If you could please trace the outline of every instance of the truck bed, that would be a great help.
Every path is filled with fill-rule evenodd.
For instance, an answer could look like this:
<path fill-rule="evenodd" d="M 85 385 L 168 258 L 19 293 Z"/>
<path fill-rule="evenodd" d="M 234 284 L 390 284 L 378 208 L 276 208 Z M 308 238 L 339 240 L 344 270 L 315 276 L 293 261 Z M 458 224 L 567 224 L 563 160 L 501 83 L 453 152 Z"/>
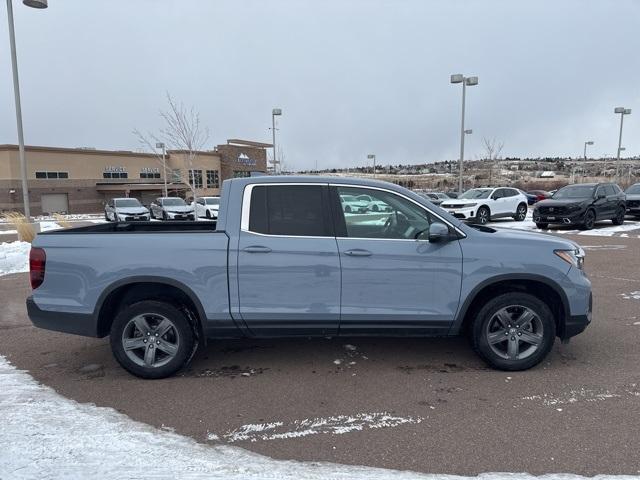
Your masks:
<path fill-rule="evenodd" d="M 192 233 L 203 232 L 207 233 L 216 232 L 216 221 L 165 221 L 161 222 L 143 221 L 136 222 L 111 222 L 80 227 L 48 231 L 40 233 L 39 235 L 56 235 L 79 234 L 98 234 L 121 233 Z"/>

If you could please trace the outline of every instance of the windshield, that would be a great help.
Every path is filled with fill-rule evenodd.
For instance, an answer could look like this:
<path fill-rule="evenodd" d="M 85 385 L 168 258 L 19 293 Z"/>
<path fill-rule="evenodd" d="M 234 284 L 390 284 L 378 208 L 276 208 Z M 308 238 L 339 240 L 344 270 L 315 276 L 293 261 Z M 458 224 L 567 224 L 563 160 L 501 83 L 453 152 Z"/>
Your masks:
<path fill-rule="evenodd" d="M 162 202 L 163 206 L 182 206 L 186 205 L 185 201 L 183 199 L 179 198 L 166 198 L 168 199 L 163 199 Z"/>
<path fill-rule="evenodd" d="M 640 194 L 640 184 L 635 184 L 631 186 L 625 191 L 625 193 L 630 194 Z"/>
<path fill-rule="evenodd" d="M 142 206 L 140 202 L 136 199 L 134 198 L 130 198 L 132 199 L 127 199 L 115 200 L 115 206 L 118 207 L 138 207 Z"/>
<path fill-rule="evenodd" d="M 204 202 L 208 205 L 219 205 L 220 200 L 218 199 L 220 198 L 207 198 Z"/>
<path fill-rule="evenodd" d="M 463 193 L 459 198 L 464 199 L 481 199 L 488 198 L 491 193 L 494 189 L 472 189 Z"/>
<path fill-rule="evenodd" d="M 554 199 L 576 199 L 592 197 L 594 192 L 595 186 L 587 185 L 570 185 L 572 186 L 567 186 L 560 189 L 551 197 Z"/>

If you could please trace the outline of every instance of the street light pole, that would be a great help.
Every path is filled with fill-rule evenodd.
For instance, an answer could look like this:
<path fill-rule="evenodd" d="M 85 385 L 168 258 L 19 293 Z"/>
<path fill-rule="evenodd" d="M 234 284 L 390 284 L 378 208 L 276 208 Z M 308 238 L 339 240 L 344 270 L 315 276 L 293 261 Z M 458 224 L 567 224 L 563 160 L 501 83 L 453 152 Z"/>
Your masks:
<path fill-rule="evenodd" d="M 275 116 L 279 116 L 282 115 L 282 110 L 279 108 L 272 108 L 272 136 L 273 154 L 273 158 L 274 174 L 278 174 L 278 167 L 279 161 L 277 160 L 276 137 Z"/>
<path fill-rule="evenodd" d="M 12 4 L 12 0 L 7 0 L 7 9 L 11 57 L 15 104 L 19 151 L 19 155 L 24 215 L 29 221 L 31 217 L 28 188 L 23 127 L 19 83 L 17 60 L 15 35 Z M 47 0 L 24 0 L 23 3 L 28 6 L 35 8 L 47 8 Z"/>
<path fill-rule="evenodd" d="M 167 181 L 166 160 L 166 147 L 164 142 L 157 142 L 156 144 L 156 148 L 162 148 L 162 162 L 163 168 L 164 188 L 164 196 L 168 198 Z"/>
<path fill-rule="evenodd" d="M 374 154 L 368 154 L 367 157 L 368 159 L 372 159 L 373 161 L 373 176 L 375 179 L 376 175 L 376 155 Z"/>
<path fill-rule="evenodd" d="M 620 177 L 619 176 L 619 167 L 620 161 L 621 145 L 623 125 L 623 120 L 625 115 L 631 114 L 631 109 L 627 109 L 623 107 L 617 107 L 614 109 L 614 113 L 621 115 L 620 118 L 619 140 L 618 145 L 616 165 L 616 178 Z"/>
<path fill-rule="evenodd" d="M 462 83 L 462 113 L 461 118 L 460 141 L 459 177 L 458 188 L 459 192 L 463 192 L 463 172 L 464 150 L 464 144 L 466 132 L 465 127 L 466 86 L 473 86 L 478 84 L 478 76 L 466 77 L 461 74 L 453 74 L 450 78 L 450 83 Z"/>
<path fill-rule="evenodd" d="M 589 146 L 594 145 L 594 142 L 592 141 L 585 141 L 584 144 L 584 150 L 583 157 L 585 162 L 587 159 L 587 155 L 586 153 L 587 149 L 588 144 Z"/>

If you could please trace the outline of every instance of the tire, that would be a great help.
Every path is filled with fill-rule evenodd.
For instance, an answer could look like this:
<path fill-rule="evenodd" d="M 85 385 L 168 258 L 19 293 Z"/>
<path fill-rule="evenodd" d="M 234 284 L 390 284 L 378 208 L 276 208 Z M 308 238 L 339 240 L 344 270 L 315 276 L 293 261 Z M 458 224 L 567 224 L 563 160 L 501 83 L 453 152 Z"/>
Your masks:
<path fill-rule="evenodd" d="M 111 328 L 110 342 L 113 355 L 121 366 L 130 373 L 141 378 L 150 379 L 166 378 L 176 373 L 188 364 L 193 355 L 196 344 L 196 338 L 192 327 L 184 312 L 170 304 L 153 300 L 146 300 L 127 306 L 118 313 Z M 158 336 L 157 328 L 163 329 L 168 328 L 166 332 Z M 125 350 L 125 343 L 132 347 Z"/>
<path fill-rule="evenodd" d="M 167 221 L 168 220 L 168 216 L 165 210 L 164 212 L 163 210 L 162 215 L 162 219 L 163 221 Z"/>
<path fill-rule="evenodd" d="M 105 210 L 104 217 L 105 215 L 105 220 L 108 222 L 110 222 L 110 219 L 109 219 L 106 211 Z"/>
<path fill-rule="evenodd" d="M 549 224 L 547 223 L 540 223 L 536 222 L 536 227 L 539 229 L 548 229 Z"/>
<path fill-rule="evenodd" d="M 583 230 L 590 230 L 594 228 L 595 222 L 595 217 L 596 219 L 595 212 L 592 210 L 587 210 L 584 217 L 583 221 L 580 227 Z"/>
<path fill-rule="evenodd" d="M 624 222 L 626 213 L 626 209 L 623 207 L 619 207 L 616 213 L 616 216 L 612 219 L 612 223 L 615 225 L 622 225 Z"/>
<path fill-rule="evenodd" d="M 540 363 L 547 355 L 554 344 L 556 333 L 555 319 L 547 304 L 531 294 L 516 292 L 510 292 L 499 295 L 488 301 L 479 311 L 473 321 L 471 332 L 471 342 L 474 350 L 489 366 L 500 370 L 515 371 L 526 370 Z M 529 320 L 522 324 L 517 322 L 525 312 Z"/>
<path fill-rule="evenodd" d="M 476 213 L 475 222 L 481 225 L 484 225 L 490 221 L 490 213 L 489 209 L 485 206 L 481 206 Z"/>
<path fill-rule="evenodd" d="M 206 218 L 210 220 L 211 218 L 211 214 L 209 210 L 207 210 L 205 216 Z"/>
<path fill-rule="evenodd" d="M 515 214 L 513 217 L 515 221 L 524 221 L 526 217 L 528 209 L 527 205 L 523 203 L 520 203 L 517 208 Z"/>
<path fill-rule="evenodd" d="M 347 213 L 351 213 L 352 210 L 350 206 L 346 206 L 344 210 L 346 214 Z"/>

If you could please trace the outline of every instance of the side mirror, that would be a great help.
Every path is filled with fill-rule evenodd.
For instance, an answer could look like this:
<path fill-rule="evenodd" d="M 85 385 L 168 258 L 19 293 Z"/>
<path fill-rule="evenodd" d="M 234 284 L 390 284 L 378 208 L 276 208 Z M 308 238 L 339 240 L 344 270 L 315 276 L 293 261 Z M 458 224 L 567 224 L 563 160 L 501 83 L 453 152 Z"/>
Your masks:
<path fill-rule="evenodd" d="M 450 238 L 450 234 L 448 226 L 440 222 L 434 222 L 429 226 L 428 233 L 428 241 L 435 243 L 435 242 L 448 241 Z"/>
<path fill-rule="evenodd" d="M 606 195 L 603 193 L 599 193 L 596 195 L 596 199 L 602 199 L 606 198 Z"/>

